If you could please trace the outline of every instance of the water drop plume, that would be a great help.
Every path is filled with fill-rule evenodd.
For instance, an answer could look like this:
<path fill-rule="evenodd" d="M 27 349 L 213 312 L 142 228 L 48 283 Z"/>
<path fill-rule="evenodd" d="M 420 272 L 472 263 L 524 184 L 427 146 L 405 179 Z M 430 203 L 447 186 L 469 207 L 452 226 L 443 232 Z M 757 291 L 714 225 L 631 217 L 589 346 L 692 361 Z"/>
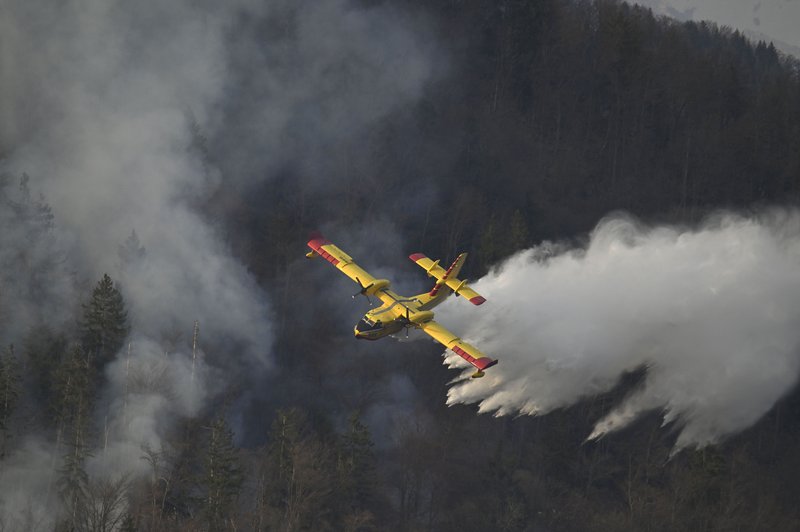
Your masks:
<path fill-rule="evenodd" d="M 726 213 L 715 215 L 696 228 L 646 226 L 625 215 L 613 215 L 599 222 L 585 246 L 575 247 L 546 243 L 513 255 L 473 285 L 489 300 L 478 312 L 457 300 L 442 306 L 442 321 L 501 362 L 482 379 L 462 381 L 449 389 L 447 403 L 479 403 L 480 412 L 542 414 L 612 390 L 626 372 L 647 368 L 643 381 L 594 425 L 590 440 L 626 426 L 646 411 L 660 411 L 678 432 L 674 450 L 715 443 L 752 425 L 797 383 L 800 362 L 800 211 L 776 209 L 749 216 Z M 459 358 L 448 351 L 445 363 L 462 366 Z"/>

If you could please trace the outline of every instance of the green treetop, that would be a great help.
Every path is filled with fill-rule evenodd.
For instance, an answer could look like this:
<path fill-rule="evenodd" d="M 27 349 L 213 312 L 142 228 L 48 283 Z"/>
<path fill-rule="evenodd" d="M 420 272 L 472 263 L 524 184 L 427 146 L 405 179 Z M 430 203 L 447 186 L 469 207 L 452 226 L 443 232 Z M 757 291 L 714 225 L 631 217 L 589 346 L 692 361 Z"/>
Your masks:
<path fill-rule="evenodd" d="M 95 366 L 99 367 L 108 362 L 123 345 L 129 330 L 127 313 L 122 295 L 108 275 L 104 274 L 93 290 L 90 302 L 83 306 L 84 312 L 82 324 L 84 347 L 89 358 Z"/>

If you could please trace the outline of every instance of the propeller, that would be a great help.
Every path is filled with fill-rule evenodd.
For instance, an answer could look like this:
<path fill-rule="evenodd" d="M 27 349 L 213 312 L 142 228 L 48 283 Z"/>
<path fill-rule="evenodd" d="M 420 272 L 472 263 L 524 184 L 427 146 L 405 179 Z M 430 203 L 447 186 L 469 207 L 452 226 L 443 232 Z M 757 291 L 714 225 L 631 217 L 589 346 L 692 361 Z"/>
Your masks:
<path fill-rule="evenodd" d="M 356 277 L 356 281 L 362 289 L 360 291 L 352 295 L 352 298 L 355 299 L 359 295 L 363 295 L 367 300 L 370 306 L 372 306 L 372 302 L 367 294 L 368 289 L 372 287 L 374 283 L 369 284 L 368 286 L 364 286 L 358 277 Z"/>
<path fill-rule="evenodd" d="M 404 317 L 401 317 L 397 319 L 403 321 L 404 319 L 405 323 L 404 322 L 403 325 L 405 329 L 406 335 L 406 339 L 410 338 L 409 337 L 409 329 L 414 326 L 410 320 L 410 311 L 408 307 L 405 307 L 406 312 Z"/>

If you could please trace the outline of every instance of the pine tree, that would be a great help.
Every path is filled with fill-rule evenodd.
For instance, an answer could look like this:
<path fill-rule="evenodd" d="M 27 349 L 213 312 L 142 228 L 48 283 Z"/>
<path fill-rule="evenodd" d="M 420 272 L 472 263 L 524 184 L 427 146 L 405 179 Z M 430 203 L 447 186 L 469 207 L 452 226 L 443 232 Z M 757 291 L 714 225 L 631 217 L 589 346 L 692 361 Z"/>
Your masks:
<path fill-rule="evenodd" d="M 30 388 L 30 392 L 41 410 L 46 412 L 47 421 L 51 422 L 57 419 L 60 414 L 60 399 L 58 395 L 58 374 L 61 367 L 61 359 L 68 350 L 68 342 L 65 335 L 56 333 L 47 326 L 43 325 L 31 329 L 23 341 L 24 358 L 27 362 L 26 373 L 30 380 L 25 382 Z"/>
<path fill-rule="evenodd" d="M 288 410 L 279 410 L 272 424 L 270 434 L 271 442 L 268 451 L 268 462 L 273 486 L 279 486 L 286 483 L 292 469 L 291 459 L 293 447 L 304 437 L 303 431 L 306 425 L 305 415 L 297 409 L 292 408 Z M 282 494 L 276 499 L 272 499 L 272 503 L 277 504 L 283 498 Z"/>
<path fill-rule="evenodd" d="M 58 489 L 63 502 L 69 512 L 68 526 L 74 529 L 82 515 L 83 509 L 87 499 L 89 485 L 88 476 L 84 468 L 85 461 L 91 454 L 88 439 L 88 428 L 91 405 L 92 369 L 83 350 L 77 345 L 71 349 L 57 374 L 59 406 L 57 446 L 63 441 L 67 450 L 63 457 L 63 464 L 59 470 Z"/>
<path fill-rule="evenodd" d="M 119 246 L 118 255 L 123 268 L 135 263 L 143 259 L 146 253 L 145 249 L 142 245 L 134 229 L 127 238 L 122 245 Z"/>
<path fill-rule="evenodd" d="M 86 414 L 89 409 L 89 402 L 91 387 L 93 381 L 91 368 L 87 363 L 87 358 L 82 348 L 78 345 L 73 345 L 56 371 L 55 380 L 56 392 L 54 396 L 54 406 L 59 427 L 59 432 L 63 433 L 77 424 L 86 420 Z"/>
<path fill-rule="evenodd" d="M 20 391 L 19 386 L 19 381 L 20 377 L 18 369 L 18 363 L 16 358 L 13 344 L 8 346 L 0 359 L 0 430 L 7 432 L 9 419 L 14 408 Z"/>
<path fill-rule="evenodd" d="M 509 253 L 514 253 L 526 247 L 529 242 L 529 233 L 526 221 L 524 216 L 520 210 L 515 210 L 511 218 L 509 234 Z"/>
<path fill-rule="evenodd" d="M 339 492 L 340 501 L 352 511 L 369 506 L 374 497 L 376 483 L 374 446 L 368 428 L 361 422 L 359 414 L 355 412 L 350 416 L 348 430 L 341 438 L 338 460 Z"/>
<path fill-rule="evenodd" d="M 41 195 L 34 196 L 29 187 L 29 177 L 25 174 L 20 178 L 17 192 L 10 191 L 10 176 L 0 174 L 0 256 L 0 311 L 0 320 L 11 326 L 10 330 L 20 330 L 53 320 L 53 312 L 46 310 L 51 305 L 68 306 L 71 302 L 67 300 L 72 287 L 72 273 L 68 260 L 54 233 L 54 216 L 50 207 Z"/>
<path fill-rule="evenodd" d="M 129 330 L 127 313 L 122 295 L 108 275 L 105 273 L 94 289 L 89 304 L 84 305 L 83 328 L 83 343 L 89 359 L 95 368 L 99 368 L 109 361 L 123 345 Z"/>
<path fill-rule="evenodd" d="M 477 255 L 481 266 L 483 270 L 488 270 L 493 263 L 498 259 L 498 233 L 496 229 L 496 222 L 492 215 L 485 224 L 480 234 L 478 242 L 478 250 Z"/>
<path fill-rule="evenodd" d="M 239 461 L 238 452 L 233 442 L 233 433 L 223 416 L 215 419 L 211 426 L 210 442 L 205 462 L 205 487 L 207 491 L 205 503 L 205 513 L 210 531 L 223 530 L 227 528 L 226 523 L 231 520 L 235 502 L 242 487 L 243 475 Z"/>
<path fill-rule="evenodd" d="M 76 433 L 76 439 L 68 442 L 68 451 L 63 457 L 63 462 L 59 472 L 57 485 L 61 499 L 67 511 L 63 528 L 70 530 L 76 530 L 84 514 L 88 496 L 89 479 L 84 467 L 85 462 L 90 454 L 84 442 L 80 440 L 80 436 Z"/>
<path fill-rule="evenodd" d="M 5 457 L 6 451 L 6 443 L 10 431 L 9 426 L 10 418 L 16 404 L 20 391 L 20 379 L 18 363 L 14 353 L 14 347 L 12 343 L 6 349 L 0 361 L 0 431 L 2 431 L 2 441 L 0 444 L 0 458 Z"/>
<path fill-rule="evenodd" d="M 10 202 L 19 217 L 25 222 L 30 221 L 34 222 L 36 228 L 41 232 L 46 232 L 52 230 L 54 226 L 54 217 L 51 207 L 45 202 L 44 197 L 40 194 L 38 200 L 31 197 L 31 193 L 29 185 L 30 177 L 24 172 L 19 182 L 19 202 Z"/>
<path fill-rule="evenodd" d="M 333 450 L 316 434 L 304 413 L 298 409 L 279 410 L 270 430 L 270 439 L 265 466 L 263 504 L 274 517 L 271 527 L 287 530 L 317 529 L 325 527 L 331 508 L 329 502 L 336 484 Z"/>

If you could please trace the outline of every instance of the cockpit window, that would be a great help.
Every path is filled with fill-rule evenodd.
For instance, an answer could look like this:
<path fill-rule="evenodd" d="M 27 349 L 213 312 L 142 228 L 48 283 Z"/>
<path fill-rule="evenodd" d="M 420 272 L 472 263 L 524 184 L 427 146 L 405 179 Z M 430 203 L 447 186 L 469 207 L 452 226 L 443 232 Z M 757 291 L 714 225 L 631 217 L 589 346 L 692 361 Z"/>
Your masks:
<path fill-rule="evenodd" d="M 356 326 L 356 330 L 359 332 L 363 332 L 381 329 L 384 327 L 379 319 L 377 322 L 373 322 L 365 318 L 360 320 Z"/>

